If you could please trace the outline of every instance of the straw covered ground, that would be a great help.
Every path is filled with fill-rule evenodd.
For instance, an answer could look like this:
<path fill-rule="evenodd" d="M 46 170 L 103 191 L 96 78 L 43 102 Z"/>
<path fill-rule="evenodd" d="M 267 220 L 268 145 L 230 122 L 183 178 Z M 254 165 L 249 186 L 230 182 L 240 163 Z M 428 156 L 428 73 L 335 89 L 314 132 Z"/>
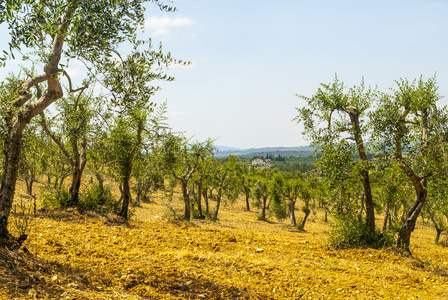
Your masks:
<path fill-rule="evenodd" d="M 304 232 L 300 232 L 282 223 L 257 221 L 257 209 L 246 213 L 242 199 L 232 206 L 223 206 L 218 222 L 195 220 L 191 222 L 171 221 L 163 218 L 169 213 L 163 195 L 157 195 L 152 203 L 145 203 L 135 210 L 134 218 L 128 223 L 112 216 L 106 217 L 91 213 L 84 213 L 74 210 L 41 209 L 34 218 L 31 232 L 25 246 L 29 252 L 12 252 L 0 249 L 0 299 L 7 299 L 448 299 L 448 249 L 433 243 L 435 232 L 432 228 L 419 224 L 413 235 L 411 251 L 414 257 L 407 257 L 392 249 L 377 250 L 369 249 L 329 250 L 325 245 L 325 231 L 329 229 L 319 212 L 313 215 Z M 173 206 L 180 209 L 181 203 L 177 194 Z"/>

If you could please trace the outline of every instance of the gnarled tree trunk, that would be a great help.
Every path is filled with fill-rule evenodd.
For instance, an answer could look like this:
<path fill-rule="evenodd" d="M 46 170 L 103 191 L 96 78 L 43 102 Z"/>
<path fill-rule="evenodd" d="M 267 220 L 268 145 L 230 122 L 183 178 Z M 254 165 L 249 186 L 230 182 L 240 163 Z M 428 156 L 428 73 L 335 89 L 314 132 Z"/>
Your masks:
<path fill-rule="evenodd" d="M 190 203 L 189 194 L 188 184 L 188 180 L 183 180 L 185 181 L 181 181 L 182 191 L 185 209 L 184 214 L 184 219 L 189 221 L 191 217 Z"/>
<path fill-rule="evenodd" d="M 9 233 L 7 229 L 9 215 L 11 210 L 17 178 L 18 168 L 22 143 L 22 132 L 17 132 L 6 143 L 4 152 L 5 156 L 3 167 L 3 173 L 0 191 L 0 239 L 5 239 L 9 238 Z"/>
<path fill-rule="evenodd" d="M 395 157 L 399 166 L 405 173 L 413 184 L 415 192 L 415 200 L 406 214 L 398 236 L 397 246 L 406 249 L 410 254 L 410 250 L 409 248 L 411 235 L 414 229 L 418 217 L 422 210 L 425 203 L 426 203 L 428 191 L 427 190 L 427 179 L 424 177 L 418 177 L 415 173 L 404 161 L 402 155 L 401 136 L 399 135 L 396 139 Z M 422 110 L 422 121 L 421 125 L 422 131 L 422 142 L 421 150 L 423 157 L 426 153 L 426 148 L 428 144 L 428 116 L 427 109 Z M 425 162 L 421 167 L 425 168 Z"/>
<path fill-rule="evenodd" d="M 416 222 L 418 217 L 422 210 L 427 198 L 426 179 L 423 179 L 416 181 L 414 186 L 416 194 L 415 200 L 410 208 L 406 214 L 401 228 L 398 236 L 397 245 L 399 247 L 407 249 L 409 252 L 410 241 L 411 235 L 415 227 Z"/>
<path fill-rule="evenodd" d="M 267 195 L 263 195 L 262 197 L 261 210 L 261 218 L 262 220 L 266 220 L 266 215 L 267 203 L 268 197 Z"/>
<path fill-rule="evenodd" d="M 245 187 L 245 195 L 246 210 L 250 212 L 250 208 L 249 199 L 250 193 L 248 190 L 247 192 Z"/>
<path fill-rule="evenodd" d="M 353 127 L 354 138 L 356 143 L 358 152 L 361 162 L 362 166 L 360 172 L 361 180 L 363 188 L 364 197 L 366 210 L 366 222 L 367 228 L 369 232 L 375 232 L 375 225 L 374 204 L 371 190 L 369 172 L 369 163 L 364 145 L 363 139 L 361 133 L 359 118 L 359 114 L 355 108 L 349 108 L 347 111 L 350 117 Z"/>
<path fill-rule="evenodd" d="M 129 206 L 131 199 L 130 185 L 129 184 L 130 174 L 129 176 L 125 176 L 122 183 L 123 192 L 122 193 L 122 206 L 121 210 L 119 214 L 121 216 L 125 219 L 127 220 L 129 216 Z"/>
<path fill-rule="evenodd" d="M 123 178 L 122 185 L 123 189 L 122 194 L 122 208 L 119 215 L 128 220 L 129 217 L 128 208 L 131 201 L 131 195 L 130 186 L 129 182 L 131 177 L 133 165 L 134 158 L 137 151 L 141 144 L 142 140 L 143 123 L 141 120 L 138 124 L 137 133 L 137 139 L 136 143 L 129 153 L 127 168 L 125 176 Z"/>
<path fill-rule="evenodd" d="M 7 129 L 5 143 L 5 157 L 0 192 L 0 236 L 1 244 L 4 244 L 11 248 L 19 248 L 26 237 L 20 237 L 14 241 L 15 245 L 7 245 L 11 238 L 7 229 L 8 221 L 13 201 L 18 172 L 22 143 L 22 138 L 23 130 L 33 117 L 40 113 L 52 103 L 63 96 L 63 92 L 57 76 L 59 71 L 58 67 L 61 56 L 62 48 L 64 39 L 63 35 L 57 34 L 53 39 L 53 44 L 49 59 L 44 68 L 45 74 L 32 77 L 21 84 L 21 90 L 18 97 L 8 106 L 6 119 Z M 32 97 L 31 88 L 46 80 L 47 83 L 47 89 L 35 102 L 27 103 Z M 73 7 L 68 7 L 59 28 L 63 33 L 67 28 L 73 11 Z"/>
<path fill-rule="evenodd" d="M 303 213 L 304 211 L 305 215 L 303 219 L 301 224 L 298 227 L 299 230 L 304 230 L 305 225 L 308 217 L 311 211 L 310 210 L 308 207 L 304 207 L 306 208 L 303 208 Z"/>
<path fill-rule="evenodd" d="M 198 214 L 197 218 L 201 219 L 205 218 L 204 217 L 202 210 L 202 177 L 197 183 L 197 204 Z"/>
<path fill-rule="evenodd" d="M 204 201 L 206 208 L 206 213 L 208 216 L 209 212 L 209 204 L 207 192 L 206 190 L 202 192 L 203 198 L 204 196 Z"/>
<path fill-rule="evenodd" d="M 295 200 L 290 200 L 288 207 L 289 207 L 290 225 L 295 227 L 297 224 L 295 214 Z"/>

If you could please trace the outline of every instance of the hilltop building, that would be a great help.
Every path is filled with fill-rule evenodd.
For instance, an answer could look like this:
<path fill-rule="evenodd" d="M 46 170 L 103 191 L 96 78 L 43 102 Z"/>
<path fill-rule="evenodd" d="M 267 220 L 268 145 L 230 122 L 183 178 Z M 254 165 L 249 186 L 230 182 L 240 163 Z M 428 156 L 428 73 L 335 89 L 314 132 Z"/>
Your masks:
<path fill-rule="evenodd" d="M 257 158 L 256 158 L 252 160 L 252 165 L 260 165 L 264 164 L 264 163 L 263 159 Z"/>

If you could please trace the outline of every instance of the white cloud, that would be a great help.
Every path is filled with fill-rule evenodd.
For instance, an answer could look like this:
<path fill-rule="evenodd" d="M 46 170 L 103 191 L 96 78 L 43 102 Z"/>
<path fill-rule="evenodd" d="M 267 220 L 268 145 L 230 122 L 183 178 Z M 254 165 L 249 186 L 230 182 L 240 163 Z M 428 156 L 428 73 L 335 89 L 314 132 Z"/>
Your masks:
<path fill-rule="evenodd" d="M 184 17 L 171 18 L 167 17 L 153 17 L 145 19 L 145 27 L 151 30 L 153 36 L 165 36 L 170 33 L 170 29 L 178 27 L 187 27 L 193 24 L 194 20 Z"/>
<path fill-rule="evenodd" d="M 82 74 L 82 70 L 79 68 L 65 68 L 65 70 L 71 78 L 72 80 L 75 79 L 80 79 Z"/>

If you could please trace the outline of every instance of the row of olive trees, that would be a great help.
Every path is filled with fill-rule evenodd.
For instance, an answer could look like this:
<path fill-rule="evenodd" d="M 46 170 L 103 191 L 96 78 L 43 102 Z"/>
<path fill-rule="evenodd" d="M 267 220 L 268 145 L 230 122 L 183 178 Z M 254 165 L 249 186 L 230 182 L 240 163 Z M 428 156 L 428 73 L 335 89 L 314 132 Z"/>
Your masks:
<path fill-rule="evenodd" d="M 283 219 L 289 215 L 291 225 L 304 229 L 305 223 L 316 202 L 321 206 L 325 203 L 323 189 L 320 178 L 313 173 L 303 174 L 296 172 L 281 172 L 276 169 L 255 169 L 237 157 L 230 157 L 224 160 L 217 160 L 213 155 L 215 150 L 210 140 L 203 143 L 191 143 L 182 136 L 169 134 L 161 143 L 158 152 L 159 161 L 163 166 L 166 176 L 170 176 L 178 182 L 181 188 L 184 205 L 184 219 L 189 220 L 193 217 L 201 219 L 207 216 L 213 220 L 217 219 L 222 203 L 233 204 L 240 195 L 245 196 L 246 209 L 250 212 L 251 198 L 254 205 L 260 208 L 259 220 L 267 220 L 267 211 L 271 212 L 279 219 Z M 295 215 L 296 203 L 299 199 L 303 202 L 302 210 L 305 215 L 301 223 L 297 224 Z M 210 199 L 214 201 L 214 208 L 210 208 Z M 206 205 L 204 210 L 202 202 Z"/>
<path fill-rule="evenodd" d="M 138 127 L 114 115 L 108 115 L 98 109 L 84 105 L 85 111 L 79 116 L 76 110 L 64 110 L 64 106 L 57 106 L 54 117 L 47 120 L 43 115 L 25 131 L 24 142 L 32 147 L 25 147 L 23 164 L 20 169 L 22 177 L 28 186 L 47 175 L 45 185 L 56 194 L 65 189 L 64 179 L 72 177 L 68 193 L 69 199 L 62 204 L 66 206 L 80 206 L 80 181 L 85 168 L 89 176 L 97 179 L 99 189 L 103 191 L 105 178 L 112 180 L 120 187 L 121 195 L 118 201 L 121 205 L 121 216 L 128 218 L 122 212 L 128 210 L 132 200 L 130 179 L 133 178 L 133 187 L 136 197 L 133 202 L 137 204 L 142 200 L 148 199 L 148 194 L 165 187 L 164 182 L 171 177 L 181 186 L 184 205 L 184 219 L 188 220 L 192 217 L 217 219 L 222 203 L 234 203 L 241 193 L 245 196 L 247 210 L 250 210 L 250 197 L 261 210 L 260 219 L 267 220 L 266 213 L 269 209 L 280 219 L 284 218 L 289 211 L 291 225 L 296 226 L 295 204 L 299 197 L 303 200 L 305 217 L 299 227 L 303 229 L 310 210 L 310 188 L 316 185 L 316 178 L 305 181 L 306 177 L 297 172 L 293 174 L 268 169 L 256 170 L 250 167 L 236 157 L 231 157 L 222 162 L 214 157 L 214 148 L 211 140 L 201 143 L 192 143 L 182 136 L 169 133 L 164 116 L 166 109 L 164 104 L 148 115 L 151 122 L 145 125 L 146 130 L 138 137 Z M 80 172 L 74 169 L 76 156 L 82 162 Z M 78 150 L 76 139 L 82 140 Z M 212 209 L 209 200 L 213 200 L 215 204 Z M 28 192 L 32 195 L 32 188 L 28 188 Z M 78 136 L 81 127 L 84 131 Z M 61 103 L 66 103 L 66 99 L 62 99 Z M 72 196 L 76 192 L 76 201 Z M 31 180 L 29 173 L 34 174 Z M 73 122 L 66 123 L 73 118 Z M 125 193 L 129 194 L 127 200 Z"/>
<path fill-rule="evenodd" d="M 339 212 L 353 210 L 358 207 L 357 216 L 364 216 L 364 222 L 368 234 L 375 234 L 375 207 L 385 210 L 385 222 L 396 222 L 398 210 L 402 209 L 401 227 L 398 234 L 397 245 L 409 250 L 411 234 L 415 227 L 416 222 L 425 205 L 434 213 L 442 208 L 444 194 L 434 195 L 442 186 L 446 185 L 447 165 L 445 154 L 447 131 L 439 125 L 446 123 L 446 110 L 438 108 L 437 103 L 440 99 L 435 78 L 431 78 L 426 81 L 421 78 L 413 81 L 401 80 L 396 82 L 396 87 L 387 94 L 365 87 L 363 82 L 358 86 L 348 89 L 336 78 L 333 83 L 322 85 L 312 97 L 300 97 L 306 101 L 306 107 L 298 109 L 297 121 L 304 123 L 305 133 L 313 145 L 318 146 L 322 154 L 319 163 L 324 176 L 329 180 L 333 201 Z M 407 198 L 410 190 L 414 190 L 414 201 L 410 204 Z M 375 201 L 374 190 L 379 196 Z"/>

